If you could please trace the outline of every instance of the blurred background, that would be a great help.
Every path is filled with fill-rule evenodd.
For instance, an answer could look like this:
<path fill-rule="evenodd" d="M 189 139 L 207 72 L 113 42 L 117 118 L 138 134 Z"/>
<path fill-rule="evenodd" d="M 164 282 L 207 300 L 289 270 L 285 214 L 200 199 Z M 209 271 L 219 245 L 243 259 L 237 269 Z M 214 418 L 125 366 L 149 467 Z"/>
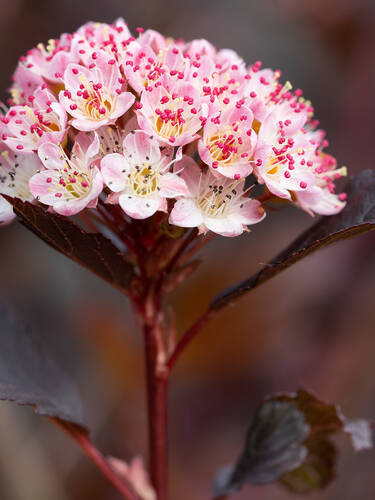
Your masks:
<path fill-rule="evenodd" d="M 170 402 L 171 464 L 171 499 L 176 500 L 208 500 L 215 469 L 234 460 L 240 450 L 251 415 L 265 394 L 277 391 L 293 391 L 304 385 L 322 397 L 339 403 L 347 416 L 375 417 L 375 233 L 320 251 L 249 295 L 217 318 L 192 345 L 172 376 Z M 39 42 L 72 31 L 88 20 L 111 22 L 122 15 L 131 27 L 153 28 L 178 39 L 206 38 L 220 48 L 234 48 L 248 63 L 258 60 L 283 71 L 283 79 L 302 89 L 312 101 L 331 142 L 330 152 L 353 173 L 374 166 L 375 64 L 375 3 L 371 0 L 210 0 L 94 1 L 0 0 L 1 95 L 4 99 L 17 58 Z M 123 297 L 100 280 L 53 251 L 18 223 L 0 230 L 0 294 L 38 334 L 51 336 L 54 345 L 80 388 L 94 442 L 106 453 L 126 460 L 137 453 L 146 454 L 146 424 L 142 343 Z M 53 425 L 26 409 L 0 402 L 0 500 L 117 500 L 117 495 L 75 445 Z M 182 287 L 173 299 L 181 332 L 199 315 L 215 292 L 256 270 L 312 223 L 309 216 L 292 208 L 273 213 L 250 234 L 234 239 L 217 238 L 202 254 L 204 261 L 199 271 Z M 310 496 L 311 500 L 371 500 L 375 498 L 374 452 L 353 456 L 348 443 L 343 439 L 336 481 L 324 491 Z M 232 499 L 285 500 L 293 497 L 278 486 L 246 489 Z"/>

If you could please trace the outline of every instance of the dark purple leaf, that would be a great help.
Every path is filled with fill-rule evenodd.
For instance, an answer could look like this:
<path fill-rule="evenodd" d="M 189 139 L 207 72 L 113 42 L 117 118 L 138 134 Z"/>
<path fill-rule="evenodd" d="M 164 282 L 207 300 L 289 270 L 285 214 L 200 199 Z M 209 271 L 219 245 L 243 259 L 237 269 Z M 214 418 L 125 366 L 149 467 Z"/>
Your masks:
<path fill-rule="evenodd" d="M 348 203 L 342 212 L 336 215 L 322 218 L 273 259 L 259 271 L 251 277 L 232 286 L 219 293 L 212 301 L 211 308 L 217 310 L 222 308 L 258 286 L 272 278 L 285 269 L 317 250 L 340 240 L 368 232 L 375 229 L 375 170 L 366 170 L 361 172 L 347 184 L 346 190 L 348 197 Z"/>
<path fill-rule="evenodd" d="M 308 453 L 303 463 L 296 469 L 283 475 L 279 480 L 281 484 L 285 486 L 293 492 L 301 494 L 310 492 L 317 489 L 322 489 L 334 479 L 335 473 L 336 450 L 331 441 L 324 436 L 318 435 L 306 441 L 305 445 L 308 450 Z"/>
<path fill-rule="evenodd" d="M 120 251 L 116 248 L 112 242 L 100 234 L 87 233 L 75 224 L 69 218 L 48 212 L 41 206 L 36 205 L 13 198 L 6 197 L 12 204 L 15 212 L 20 218 L 22 223 L 36 235 L 55 249 L 91 271 L 117 288 L 124 291 L 129 288 L 133 275 L 133 266 Z"/>
<path fill-rule="evenodd" d="M 336 450 L 330 439 L 334 432 L 343 432 L 349 436 L 356 450 L 372 448 L 372 426 L 367 420 L 356 420 L 350 421 L 345 418 L 338 407 L 320 401 L 307 391 L 302 390 L 295 394 L 281 394 L 268 398 L 261 406 L 255 416 L 246 438 L 245 449 L 234 467 L 230 466 L 223 468 L 216 477 L 214 488 L 215 499 L 236 492 L 245 484 L 267 484 L 277 481 L 297 493 L 304 493 L 326 486 L 334 476 L 334 468 L 336 457 Z"/>
<path fill-rule="evenodd" d="M 43 342 L 26 329 L 10 310 L 4 304 L 0 304 L 0 399 L 15 402 L 19 404 L 32 406 L 37 413 L 64 421 L 77 426 L 84 432 L 83 414 L 81 403 L 76 387 L 68 374 L 58 364 L 46 342 L 49 337 L 45 337 Z"/>
<path fill-rule="evenodd" d="M 234 467 L 225 467 L 219 473 L 215 481 L 214 492 L 215 498 L 232 493 L 241 488 L 243 484 L 267 484 L 275 481 L 288 471 L 296 469 L 303 461 L 307 454 L 307 450 L 302 444 L 308 437 L 310 430 L 303 413 L 299 411 L 294 403 L 273 400 L 265 401 L 256 414 L 248 432 L 244 450 L 237 463 Z"/>

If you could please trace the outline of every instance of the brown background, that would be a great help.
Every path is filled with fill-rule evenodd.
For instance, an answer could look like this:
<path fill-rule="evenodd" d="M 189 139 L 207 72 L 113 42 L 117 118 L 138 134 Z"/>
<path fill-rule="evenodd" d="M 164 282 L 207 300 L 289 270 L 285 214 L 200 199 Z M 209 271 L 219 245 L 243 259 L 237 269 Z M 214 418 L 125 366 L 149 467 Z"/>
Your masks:
<path fill-rule="evenodd" d="M 323 397 L 340 403 L 346 415 L 375 417 L 375 235 L 368 235 L 320 252 L 264 286 L 221 315 L 190 348 L 171 380 L 171 488 L 173 500 L 208 500 L 211 481 L 216 468 L 234 459 L 240 448 L 252 411 L 266 393 L 307 386 Z M 374 4 L 373 0 L 231 0 L 148 1 L 0 0 L 1 93 L 3 98 L 18 57 L 29 48 L 64 31 L 72 31 L 87 20 L 110 21 L 122 15 L 133 29 L 138 26 L 158 29 L 171 36 L 189 39 L 205 37 L 218 46 L 237 50 L 249 63 L 260 58 L 266 66 L 282 69 L 285 79 L 302 88 L 311 100 L 332 144 L 330 151 L 353 172 L 374 167 L 375 56 Z M 35 330 L 51 336 L 80 388 L 94 440 L 107 453 L 126 459 L 138 452 L 145 453 L 145 417 L 142 344 L 126 305 L 114 290 L 47 247 L 16 223 L 0 231 L 0 293 Z M 71 442 L 48 422 L 34 415 L 31 410 L 0 402 L 0 500 L 114 500 L 119 498 Z M 174 297 L 180 331 L 193 321 L 217 290 L 254 271 L 312 222 L 308 216 L 292 208 L 273 213 L 250 234 L 234 239 L 219 238 L 207 249 L 201 270 Z M 339 440 L 342 452 L 336 481 L 325 491 L 311 496 L 311 500 L 371 500 L 375 497 L 374 452 L 354 457 L 346 440 Z M 282 500 L 294 497 L 278 487 L 247 488 L 235 499 Z"/>

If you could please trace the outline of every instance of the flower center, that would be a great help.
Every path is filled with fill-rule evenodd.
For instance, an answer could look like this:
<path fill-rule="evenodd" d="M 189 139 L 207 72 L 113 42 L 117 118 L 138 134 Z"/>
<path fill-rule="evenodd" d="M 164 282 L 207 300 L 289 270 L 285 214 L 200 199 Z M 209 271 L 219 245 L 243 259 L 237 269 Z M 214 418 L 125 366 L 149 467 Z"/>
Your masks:
<path fill-rule="evenodd" d="M 124 131 L 116 127 L 109 127 L 105 126 L 107 127 L 102 127 L 99 131 L 101 156 L 104 156 L 111 153 L 123 153 L 123 148 L 122 143 L 123 141 Z"/>
<path fill-rule="evenodd" d="M 74 155 L 70 160 L 66 155 L 62 148 L 62 159 L 65 159 L 64 167 L 59 169 L 59 179 L 58 184 L 53 187 L 57 190 L 55 196 L 59 198 L 64 197 L 65 201 L 83 198 L 90 192 L 92 185 L 92 177 L 89 171 L 81 164 L 81 160 Z M 52 179 L 51 179 L 46 182 L 52 182 Z M 52 193 L 52 188 L 50 190 Z"/>
<path fill-rule="evenodd" d="M 236 139 L 235 135 L 230 133 L 231 134 L 225 134 L 218 136 L 214 136 L 210 138 L 208 144 L 211 156 L 213 159 L 215 161 L 227 164 L 231 163 L 235 156 L 238 150 L 236 143 L 237 143 L 238 139 Z"/>
<path fill-rule="evenodd" d="M 92 81 L 88 82 L 82 74 L 80 79 L 81 79 L 80 91 L 77 92 L 78 100 L 78 106 L 83 114 L 86 115 L 89 120 L 96 121 L 102 120 L 109 116 L 113 110 L 114 106 L 114 99 L 109 94 L 105 88 L 104 90 L 101 84 L 94 84 Z"/>
<path fill-rule="evenodd" d="M 212 184 L 207 185 L 201 192 L 198 200 L 198 204 L 202 211 L 208 216 L 217 217 L 224 216 L 228 211 L 230 207 L 243 193 L 238 191 L 236 188 L 239 182 L 235 181 L 226 185 Z"/>
<path fill-rule="evenodd" d="M 149 165 L 141 167 L 139 166 L 135 166 L 135 170 L 130 176 L 129 182 L 133 191 L 134 195 L 139 196 L 147 196 L 159 190 L 159 179 L 160 173 Z"/>

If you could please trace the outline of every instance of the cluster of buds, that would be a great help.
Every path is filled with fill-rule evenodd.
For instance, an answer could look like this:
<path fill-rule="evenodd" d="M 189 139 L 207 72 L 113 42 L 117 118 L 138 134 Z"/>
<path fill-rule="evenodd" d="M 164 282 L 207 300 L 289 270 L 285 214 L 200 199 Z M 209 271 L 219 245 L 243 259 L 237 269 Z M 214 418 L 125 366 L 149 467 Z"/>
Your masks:
<path fill-rule="evenodd" d="M 113 24 L 87 23 L 75 32 L 37 46 L 21 58 L 14 74 L 7 108 L 4 104 L 0 120 L 0 193 L 47 206 L 60 215 L 92 214 L 99 205 L 117 205 L 124 218 L 145 219 L 163 211 L 171 225 L 187 228 L 198 228 L 201 233 L 209 231 L 225 236 L 236 236 L 266 216 L 262 201 L 279 198 L 291 202 L 311 214 L 329 215 L 339 212 L 345 204 L 345 193 L 335 194 L 335 180 L 346 174 L 345 168 L 337 168 L 335 159 L 322 151 L 327 142 L 313 117 L 313 109 L 300 90 L 292 91 L 292 85 L 279 83 L 281 72 L 262 68 L 260 61 L 248 66 L 233 50 L 218 50 L 204 39 L 187 42 L 166 38 L 156 31 L 137 28 L 138 36 L 133 38 L 124 20 L 120 19 Z M 5 223 L 15 218 L 11 205 L 0 195 L 0 222 Z M 263 184 L 265 191 L 258 200 L 249 196 L 254 184 Z"/>

